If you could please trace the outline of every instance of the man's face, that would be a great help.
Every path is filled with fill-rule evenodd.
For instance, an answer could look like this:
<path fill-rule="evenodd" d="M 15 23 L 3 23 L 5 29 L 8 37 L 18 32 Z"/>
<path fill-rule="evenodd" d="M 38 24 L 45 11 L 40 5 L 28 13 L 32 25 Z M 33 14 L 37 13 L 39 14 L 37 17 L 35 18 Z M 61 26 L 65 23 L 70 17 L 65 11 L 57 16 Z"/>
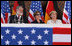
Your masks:
<path fill-rule="evenodd" d="M 20 6 L 18 10 L 17 8 L 17 14 L 21 16 L 23 15 L 23 8 L 21 7 Z"/>
<path fill-rule="evenodd" d="M 56 13 L 52 13 L 51 16 L 51 18 L 57 18 L 57 14 Z"/>

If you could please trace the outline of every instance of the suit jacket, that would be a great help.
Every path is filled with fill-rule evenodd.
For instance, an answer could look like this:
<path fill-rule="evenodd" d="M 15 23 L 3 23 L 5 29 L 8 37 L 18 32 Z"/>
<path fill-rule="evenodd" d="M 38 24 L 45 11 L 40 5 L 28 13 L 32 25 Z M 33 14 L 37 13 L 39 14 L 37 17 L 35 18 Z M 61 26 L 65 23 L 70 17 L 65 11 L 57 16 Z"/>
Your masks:
<path fill-rule="evenodd" d="M 36 19 L 35 21 L 31 22 L 34 23 L 38 23 Z M 40 23 L 44 23 L 41 19 L 40 22 Z"/>
<path fill-rule="evenodd" d="M 9 23 L 18 23 L 18 17 L 15 15 L 13 15 L 9 17 Z M 27 18 L 25 16 L 21 16 L 20 23 L 27 23 Z"/>

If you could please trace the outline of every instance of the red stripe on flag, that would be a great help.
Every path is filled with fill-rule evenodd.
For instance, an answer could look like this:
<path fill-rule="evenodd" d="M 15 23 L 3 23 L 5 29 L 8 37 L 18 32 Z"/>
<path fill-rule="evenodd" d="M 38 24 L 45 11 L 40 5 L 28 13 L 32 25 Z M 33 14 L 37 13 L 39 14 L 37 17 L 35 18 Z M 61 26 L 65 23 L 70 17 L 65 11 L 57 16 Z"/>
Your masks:
<path fill-rule="evenodd" d="M 71 24 L 71 20 L 70 18 L 70 22 Z"/>
<path fill-rule="evenodd" d="M 3 19 L 1 17 L 1 23 L 3 23 Z"/>
<path fill-rule="evenodd" d="M 53 42 L 53 45 L 71 45 L 71 42 Z"/>
<path fill-rule="evenodd" d="M 70 24 L 67 22 L 64 21 L 66 20 L 62 20 L 63 24 Z"/>
<path fill-rule="evenodd" d="M 8 23 L 8 13 L 5 13 L 5 23 Z"/>
<path fill-rule="evenodd" d="M 31 23 L 29 20 L 27 21 L 30 23 Z"/>
<path fill-rule="evenodd" d="M 45 22 L 44 17 L 45 16 L 41 16 L 42 21 Z"/>
<path fill-rule="evenodd" d="M 63 12 L 64 17 L 68 20 L 68 16 Z"/>
<path fill-rule="evenodd" d="M 29 13 L 30 18 L 34 21 L 35 20 L 33 16 Z"/>
<path fill-rule="evenodd" d="M 71 34 L 71 28 L 55 28 L 57 27 L 53 28 L 53 34 Z"/>
<path fill-rule="evenodd" d="M 66 24 L 65 20 L 62 20 L 63 24 Z"/>
<path fill-rule="evenodd" d="M 34 22 L 35 19 L 34 18 L 30 13 L 30 11 L 29 13 L 26 9 L 26 12 L 28 12 L 30 17 Z M 31 23 L 29 20 L 27 21 L 30 23 Z"/>

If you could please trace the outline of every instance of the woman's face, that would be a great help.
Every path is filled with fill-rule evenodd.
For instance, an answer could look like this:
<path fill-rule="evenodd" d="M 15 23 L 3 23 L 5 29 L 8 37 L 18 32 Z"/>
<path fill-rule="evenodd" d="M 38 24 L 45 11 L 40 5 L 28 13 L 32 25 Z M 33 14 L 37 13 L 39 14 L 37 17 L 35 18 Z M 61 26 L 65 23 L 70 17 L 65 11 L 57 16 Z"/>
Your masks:
<path fill-rule="evenodd" d="M 40 13 L 37 13 L 35 17 L 36 19 L 40 19 L 41 17 Z"/>
<path fill-rule="evenodd" d="M 56 19 L 57 18 L 57 14 L 56 13 L 52 13 L 51 16 L 52 19 Z"/>

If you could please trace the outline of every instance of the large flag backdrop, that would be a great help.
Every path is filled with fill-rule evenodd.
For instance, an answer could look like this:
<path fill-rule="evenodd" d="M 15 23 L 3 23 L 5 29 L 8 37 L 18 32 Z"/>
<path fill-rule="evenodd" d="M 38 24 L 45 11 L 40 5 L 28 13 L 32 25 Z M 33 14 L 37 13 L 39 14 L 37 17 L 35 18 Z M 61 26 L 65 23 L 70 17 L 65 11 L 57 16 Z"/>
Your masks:
<path fill-rule="evenodd" d="M 41 20 L 44 21 L 44 17 L 43 13 L 42 6 L 40 1 L 32 1 L 31 4 L 29 12 L 28 21 L 30 23 L 34 21 L 35 19 L 33 14 L 35 13 L 33 12 L 40 11 L 41 13 Z"/>
<path fill-rule="evenodd" d="M 50 16 L 49 15 L 51 11 L 55 11 L 53 1 L 48 1 L 48 3 L 46 9 L 45 18 L 45 22 L 46 24 L 49 19 L 50 21 Z"/>
<path fill-rule="evenodd" d="M 65 4 L 63 14 L 63 18 L 62 19 L 64 24 L 70 24 L 71 22 L 71 1 L 65 1 Z"/>
<path fill-rule="evenodd" d="M 71 45 L 71 25 L 51 25 L 39 24 L 41 25 L 37 24 L 38 25 L 34 24 L 24 24 L 24 27 L 23 24 L 9 24 L 7 25 L 6 23 L 5 25 L 1 25 L 1 45 Z"/>
<path fill-rule="evenodd" d="M 10 21 L 8 20 L 10 15 L 10 10 L 9 1 L 1 1 L 1 23 L 8 23 Z"/>

